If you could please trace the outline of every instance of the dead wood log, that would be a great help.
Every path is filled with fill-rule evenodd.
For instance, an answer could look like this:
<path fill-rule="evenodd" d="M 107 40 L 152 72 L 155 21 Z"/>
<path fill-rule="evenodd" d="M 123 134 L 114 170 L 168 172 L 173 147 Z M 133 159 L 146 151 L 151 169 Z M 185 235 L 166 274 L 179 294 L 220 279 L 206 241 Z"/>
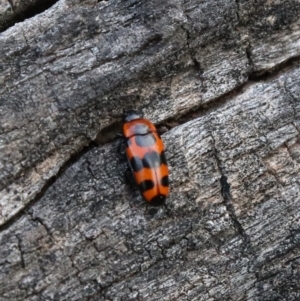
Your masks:
<path fill-rule="evenodd" d="M 300 299 L 299 237 L 299 173 L 300 153 L 299 140 L 300 118 L 299 1 L 216 1 L 157 1 L 88 1 L 66 0 L 60 1 L 43 13 L 13 26 L 0 34 L 0 139 L 1 143 L 0 166 L 0 300 L 296 300 Z M 166 208 L 152 208 L 122 181 L 122 171 L 126 167 L 119 161 L 115 150 L 118 142 L 110 140 L 115 131 L 116 115 L 131 107 L 138 107 L 156 123 L 165 124 L 169 130 L 164 135 L 170 167 L 171 191 Z M 101 145 L 93 146 L 96 139 Z"/>

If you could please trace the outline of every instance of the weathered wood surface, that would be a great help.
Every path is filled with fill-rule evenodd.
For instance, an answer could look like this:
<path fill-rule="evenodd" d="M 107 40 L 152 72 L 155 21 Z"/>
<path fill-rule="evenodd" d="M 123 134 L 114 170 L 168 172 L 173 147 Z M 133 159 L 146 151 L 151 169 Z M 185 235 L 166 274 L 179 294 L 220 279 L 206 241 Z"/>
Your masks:
<path fill-rule="evenodd" d="M 58 1 L 51 9 L 2 33 L 0 37 L 1 63 L 0 91 L 1 107 L 0 115 L 1 147 L 0 203 L 1 209 L 0 224 L 10 219 L 35 197 L 45 184 L 73 154 L 96 137 L 98 131 L 113 122 L 113 113 L 120 113 L 123 108 L 140 106 L 151 120 L 161 121 L 184 112 L 223 95 L 246 82 L 249 74 L 271 68 L 288 59 L 299 54 L 299 2 L 289 1 L 252 3 L 255 9 L 251 6 L 249 1 L 151 1 L 83 1 L 69 1 Z"/>
<path fill-rule="evenodd" d="M 77 1 L 57 1 L 51 9 L 0 34 L 0 78 L 1 184 L 0 201 L 1 217 L 0 250 L 0 300 L 298 300 L 300 296 L 299 239 L 299 193 L 300 65 L 297 60 L 300 50 L 299 1 Z M 171 118 L 170 125 L 176 125 L 175 118 L 193 109 L 201 108 L 184 116 L 175 127 L 164 134 L 171 175 L 171 193 L 166 208 L 152 209 L 123 182 L 121 176 L 125 166 L 120 163 L 115 152 L 117 141 L 92 148 L 68 166 L 50 186 L 49 181 L 71 157 L 96 138 L 100 131 L 113 123 L 115 115 L 130 107 L 141 107 L 147 116 L 158 123 Z M 111 133 L 102 130 L 101 142 L 107 141 Z M 269 76 L 258 76 L 275 67 L 279 70 Z M 295 60 L 285 66 L 281 64 L 294 56 Z"/>

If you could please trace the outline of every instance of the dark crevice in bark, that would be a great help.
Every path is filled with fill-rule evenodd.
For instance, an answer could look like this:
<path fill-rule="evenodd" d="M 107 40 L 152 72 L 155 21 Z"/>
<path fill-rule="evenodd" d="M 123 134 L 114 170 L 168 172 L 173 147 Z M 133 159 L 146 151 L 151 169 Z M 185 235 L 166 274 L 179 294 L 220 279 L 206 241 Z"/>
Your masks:
<path fill-rule="evenodd" d="M 250 68 L 250 70 L 251 70 L 249 75 L 248 78 L 250 79 L 251 74 L 253 69 L 254 64 L 253 63 L 251 55 L 252 55 L 251 52 L 251 47 L 250 43 L 249 43 L 246 48 L 245 53 L 246 51 L 246 56 L 248 60 Z"/>
<path fill-rule="evenodd" d="M 54 242 L 55 242 L 51 232 L 51 228 L 50 230 L 49 228 L 40 217 L 36 216 L 33 216 L 33 212 L 32 214 L 31 210 L 28 210 L 28 214 L 29 214 L 31 219 L 34 221 L 38 222 L 41 226 L 42 225 L 45 230 L 52 240 Z"/>
<path fill-rule="evenodd" d="M 239 23 L 240 19 L 240 5 L 239 0 L 235 0 L 237 9 L 236 12 L 237 20 Z"/>
<path fill-rule="evenodd" d="M 21 10 L 21 8 L 17 9 L 14 4 L 12 0 L 8 0 L 15 14 L 13 18 L 6 22 L 6 24 L 2 27 L 0 32 L 2 32 L 6 30 L 10 27 L 19 22 L 23 22 L 25 20 L 33 17 L 45 11 L 51 7 L 57 2 L 60 0 L 51 0 L 37 1 L 32 5 L 31 5 L 24 10 Z"/>
<path fill-rule="evenodd" d="M 284 92 L 289 98 L 290 100 L 290 104 L 293 111 L 294 119 L 296 119 L 298 114 L 296 109 L 295 104 L 297 104 L 299 100 L 290 90 L 288 87 L 287 81 L 285 81 L 283 86 Z M 299 132 L 299 130 L 297 126 L 293 123 L 293 125 L 298 132 Z"/>
<path fill-rule="evenodd" d="M 234 224 L 239 233 L 242 237 L 247 240 L 249 239 L 246 234 L 245 231 L 240 223 L 237 218 L 236 215 L 234 207 L 232 203 L 230 192 L 230 185 L 228 182 L 228 178 L 224 175 L 222 175 L 220 179 L 221 187 L 221 194 L 223 198 L 225 204 L 231 218 L 234 222 Z"/>
<path fill-rule="evenodd" d="M 95 142 L 99 145 L 101 145 L 109 142 L 116 138 L 116 137 L 122 133 L 122 114 L 118 115 L 120 116 L 115 116 L 120 119 L 119 120 L 114 122 L 101 130 L 100 130 L 95 139 Z"/>
<path fill-rule="evenodd" d="M 161 122 L 156 126 L 161 127 L 165 126 L 169 129 L 205 115 L 223 106 L 234 97 L 240 94 L 251 84 L 258 82 L 270 80 L 276 77 L 281 73 L 286 71 L 294 67 L 300 63 L 300 56 L 289 59 L 283 63 L 277 68 L 275 67 L 269 70 L 264 71 L 264 73 L 259 74 L 255 72 L 249 74 L 249 80 L 232 90 L 208 102 L 197 107 L 194 107 L 188 111 L 181 115 L 177 115 L 176 117 L 172 117 L 164 121 Z"/>
<path fill-rule="evenodd" d="M 21 244 L 21 240 L 17 235 L 18 244 L 18 248 L 20 252 L 20 259 L 22 268 L 25 269 L 25 264 L 24 257 Z"/>
<path fill-rule="evenodd" d="M 263 81 L 268 80 L 268 79 L 273 77 L 278 76 L 279 73 L 291 67 L 296 63 L 299 63 L 300 59 L 300 56 L 296 56 L 290 58 L 285 61 L 284 61 L 269 69 L 265 70 L 255 71 L 249 74 L 249 80 L 256 81 Z"/>
<path fill-rule="evenodd" d="M 45 184 L 41 190 L 23 209 L 14 216 L 11 218 L 4 224 L 0 226 L 0 232 L 5 230 L 9 228 L 9 227 L 23 216 L 24 213 L 28 213 L 30 216 L 30 210 L 35 203 L 45 195 L 48 190 L 64 173 L 67 169 L 81 159 L 81 157 L 92 149 L 98 145 L 93 141 L 90 142 L 90 143 L 78 152 L 72 156 L 63 164 L 56 175 L 48 179 Z M 43 223 L 35 217 L 31 218 L 37 221 L 41 223 L 41 224 L 45 226 Z M 46 227 L 45 227 L 46 231 L 48 232 Z"/>
<path fill-rule="evenodd" d="M 199 74 L 203 74 L 203 71 L 199 62 L 195 57 L 193 57 L 193 61 L 195 68 L 199 73 Z"/>
<path fill-rule="evenodd" d="M 186 33 L 186 43 L 189 55 L 190 55 L 192 61 L 193 61 L 195 69 L 201 74 L 203 73 L 203 71 L 201 67 L 200 62 L 197 60 L 195 55 L 196 49 L 195 49 L 190 46 L 190 42 L 192 39 L 191 34 L 188 28 L 185 28 L 184 24 L 179 27 Z M 189 26 L 191 26 L 192 20 L 191 22 L 190 18 L 183 9 L 183 12 L 188 22 Z"/>
<path fill-rule="evenodd" d="M 222 164 L 219 153 L 216 147 L 216 144 L 215 139 L 212 133 L 211 132 L 211 136 L 213 141 L 213 147 L 214 155 L 217 165 L 219 171 L 221 175 L 220 181 L 221 187 L 221 194 L 223 198 L 224 204 L 229 215 L 237 232 L 239 233 L 243 240 L 243 245 L 242 252 L 250 254 L 253 253 L 250 239 L 243 228 L 236 215 L 234 205 L 233 206 L 230 190 L 230 184 L 228 183 L 228 179 L 223 170 Z"/>
<path fill-rule="evenodd" d="M 252 250 L 251 242 L 250 238 L 246 233 L 238 219 L 236 215 L 234 206 L 233 206 L 231 197 L 230 192 L 230 185 L 227 180 L 226 176 L 222 174 L 221 179 L 220 177 L 221 189 L 221 194 L 223 198 L 224 202 L 225 205 L 231 219 L 232 219 L 234 226 L 243 239 L 244 245 L 243 251 L 245 251 L 248 253 L 253 253 Z"/>

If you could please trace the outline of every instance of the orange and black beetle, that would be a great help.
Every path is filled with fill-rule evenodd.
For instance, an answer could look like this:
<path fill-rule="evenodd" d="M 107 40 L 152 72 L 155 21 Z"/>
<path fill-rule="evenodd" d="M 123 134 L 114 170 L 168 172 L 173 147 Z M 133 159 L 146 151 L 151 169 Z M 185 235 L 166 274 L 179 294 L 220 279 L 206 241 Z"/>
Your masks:
<path fill-rule="evenodd" d="M 144 199 L 152 205 L 159 205 L 164 203 L 169 191 L 168 168 L 165 155 L 163 143 L 154 125 L 148 120 L 143 118 L 142 114 L 133 110 L 124 113 L 123 136 L 125 140 L 126 152 L 130 167 L 133 173 L 135 181 L 139 188 Z"/>

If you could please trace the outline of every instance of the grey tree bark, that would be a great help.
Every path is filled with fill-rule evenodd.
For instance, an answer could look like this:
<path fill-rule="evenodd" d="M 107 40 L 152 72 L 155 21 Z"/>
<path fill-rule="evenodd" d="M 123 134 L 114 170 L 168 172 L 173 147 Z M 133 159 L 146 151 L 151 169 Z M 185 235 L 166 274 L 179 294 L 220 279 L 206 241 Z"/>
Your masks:
<path fill-rule="evenodd" d="M 0 300 L 206 300 L 300 300 L 300 201 L 300 135 L 300 0 L 151 0 L 116 0 L 98 1 L 60 0 L 44 12 L 6 28 L 21 16 L 29 16 L 28 7 L 40 5 L 38 1 L 10 1 L 0 0 L 0 13 L 0 121 Z M 126 167 L 115 152 L 119 142 L 113 138 L 120 125 L 119 114 L 127 108 L 138 108 L 162 130 L 170 169 L 171 191 L 166 207 L 153 208 L 140 198 L 139 193 L 124 183 L 122 176 Z"/>

